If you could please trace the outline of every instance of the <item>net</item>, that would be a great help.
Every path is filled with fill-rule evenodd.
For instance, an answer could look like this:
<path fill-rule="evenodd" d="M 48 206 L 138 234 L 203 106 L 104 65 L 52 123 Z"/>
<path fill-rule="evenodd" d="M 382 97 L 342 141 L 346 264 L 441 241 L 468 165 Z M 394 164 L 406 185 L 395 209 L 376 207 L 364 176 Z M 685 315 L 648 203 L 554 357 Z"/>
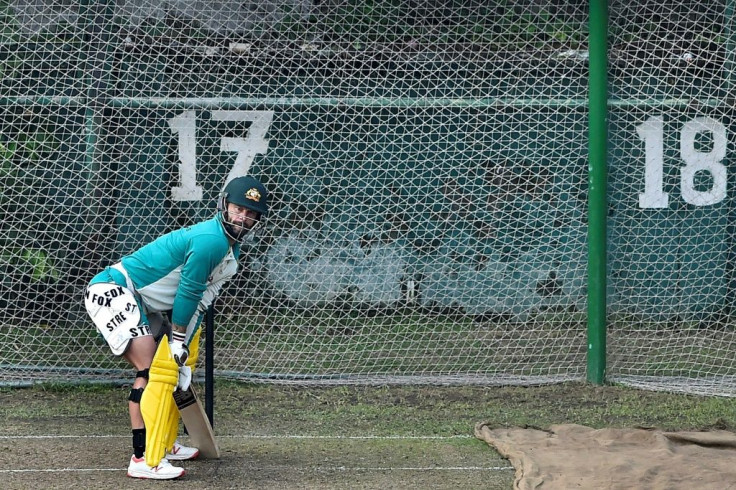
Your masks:
<path fill-rule="evenodd" d="M 220 377 L 290 383 L 543 383 L 584 378 L 586 370 L 588 7 L 580 2 L 548 0 L 538 2 L 293 0 L 259 2 L 26 0 L 2 3 L 0 21 L 2 197 L 2 279 L 0 380 L 11 383 L 63 379 L 117 380 L 130 378 L 130 370 L 100 343 L 81 303 L 82 291 L 94 273 L 163 233 L 214 215 L 216 197 L 229 175 L 252 174 L 273 192 L 272 215 L 263 234 L 245 245 L 241 272 L 215 304 L 216 372 Z M 730 213 L 723 183 L 729 110 L 726 106 L 730 12 L 723 3 L 679 2 L 611 2 L 609 378 L 687 390 L 705 381 L 708 393 L 733 393 L 734 332 L 728 321 Z M 681 194 L 673 190 L 681 160 L 686 162 Z"/>
<path fill-rule="evenodd" d="M 615 2 L 611 4 L 610 47 L 611 101 L 610 119 L 609 224 L 609 369 L 613 379 L 641 386 L 734 394 L 733 363 L 725 359 L 735 351 L 731 298 L 733 245 L 732 200 L 733 177 L 729 175 L 727 149 L 732 127 L 731 91 L 733 46 L 733 6 L 728 2 Z"/>

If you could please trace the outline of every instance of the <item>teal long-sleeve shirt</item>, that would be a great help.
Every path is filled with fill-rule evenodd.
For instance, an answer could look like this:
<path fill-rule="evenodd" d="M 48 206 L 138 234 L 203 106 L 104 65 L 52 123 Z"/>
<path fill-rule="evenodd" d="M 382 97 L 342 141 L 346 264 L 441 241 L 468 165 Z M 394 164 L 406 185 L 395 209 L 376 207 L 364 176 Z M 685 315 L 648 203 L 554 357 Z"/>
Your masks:
<path fill-rule="evenodd" d="M 139 295 L 149 311 L 172 311 L 172 323 L 187 327 L 187 337 L 190 338 L 204 312 L 219 294 L 222 288 L 237 272 L 240 247 L 238 243 L 230 245 L 219 217 L 215 216 L 209 220 L 165 234 L 122 259 L 122 264 Z"/>

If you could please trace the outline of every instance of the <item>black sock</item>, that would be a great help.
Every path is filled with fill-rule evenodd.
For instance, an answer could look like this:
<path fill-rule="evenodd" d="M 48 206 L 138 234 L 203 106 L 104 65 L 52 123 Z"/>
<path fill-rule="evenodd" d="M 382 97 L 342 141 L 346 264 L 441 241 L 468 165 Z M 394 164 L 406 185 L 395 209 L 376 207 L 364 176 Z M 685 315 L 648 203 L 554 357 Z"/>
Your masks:
<path fill-rule="evenodd" d="M 132 429 L 132 436 L 134 455 L 138 459 L 142 458 L 145 450 L 146 431 L 145 427 L 141 429 Z"/>

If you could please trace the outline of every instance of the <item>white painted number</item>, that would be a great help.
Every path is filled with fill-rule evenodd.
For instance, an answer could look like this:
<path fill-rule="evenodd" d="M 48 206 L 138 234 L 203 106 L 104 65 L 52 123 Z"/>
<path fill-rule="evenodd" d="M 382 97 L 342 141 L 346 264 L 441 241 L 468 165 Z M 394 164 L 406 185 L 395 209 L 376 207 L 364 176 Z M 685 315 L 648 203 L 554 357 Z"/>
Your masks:
<path fill-rule="evenodd" d="M 680 156 L 685 165 L 681 169 L 680 185 L 683 201 L 696 206 L 705 206 L 717 204 L 727 197 L 727 168 L 722 162 L 726 155 L 727 145 L 726 127 L 720 122 L 710 117 L 697 117 L 684 124 L 680 132 Z M 645 143 L 645 159 L 644 192 L 639 195 L 639 207 L 644 208 L 668 208 L 668 195 L 663 189 L 664 145 L 663 139 L 664 123 L 662 116 L 655 116 L 636 127 L 638 135 Z M 709 190 L 697 190 L 695 180 L 696 174 L 702 171 L 710 173 L 713 183 Z M 709 133 L 712 139 L 712 148 L 707 152 L 698 151 L 695 144 L 696 138 L 700 133 Z"/>
<path fill-rule="evenodd" d="M 663 191 L 663 117 L 652 117 L 636 128 L 638 135 L 645 143 L 645 188 L 644 193 L 639 194 L 639 206 L 642 208 L 668 208 L 668 194 Z"/>
<path fill-rule="evenodd" d="M 273 118 L 273 111 L 235 111 L 221 110 L 212 112 L 212 119 L 219 121 L 252 121 L 247 136 L 243 138 L 221 137 L 221 152 L 237 152 L 235 163 L 226 180 L 225 184 L 234 178 L 247 174 L 256 154 L 266 154 L 268 147 L 268 141 L 264 138 Z"/>
<path fill-rule="evenodd" d="M 268 129 L 273 119 L 274 111 L 252 111 L 214 110 L 211 118 L 216 121 L 252 121 L 246 137 L 221 137 L 220 152 L 237 152 L 234 164 L 223 186 L 232 179 L 248 173 L 256 154 L 266 154 L 268 147 L 268 142 L 265 138 Z M 203 194 L 202 187 L 196 184 L 196 112 L 192 110 L 184 112 L 169 120 L 169 125 L 174 133 L 178 134 L 180 186 L 172 187 L 171 193 L 173 201 L 193 201 L 202 200 Z"/>
<path fill-rule="evenodd" d="M 194 201 L 201 200 L 203 196 L 202 187 L 196 184 L 196 112 L 192 110 L 183 113 L 169 120 L 169 125 L 174 133 L 179 135 L 178 144 L 178 151 L 180 162 L 179 172 L 180 180 L 180 186 L 172 187 L 171 192 L 173 201 Z"/>
<path fill-rule="evenodd" d="M 698 206 L 714 205 L 720 202 L 726 197 L 727 189 L 727 170 L 721 161 L 725 158 L 727 144 L 726 129 L 719 121 L 706 117 L 692 119 L 683 126 L 680 136 L 680 153 L 685 165 L 681 170 L 681 186 L 683 199 L 688 203 Z M 698 171 L 706 171 L 711 174 L 713 181 L 711 189 L 706 191 L 698 191 L 695 187 L 695 176 Z M 700 152 L 695 149 L 695 137 L 702 132 L 708 132 L 712 135 L 713 141 L 712 149 L 707 152 Z"/>

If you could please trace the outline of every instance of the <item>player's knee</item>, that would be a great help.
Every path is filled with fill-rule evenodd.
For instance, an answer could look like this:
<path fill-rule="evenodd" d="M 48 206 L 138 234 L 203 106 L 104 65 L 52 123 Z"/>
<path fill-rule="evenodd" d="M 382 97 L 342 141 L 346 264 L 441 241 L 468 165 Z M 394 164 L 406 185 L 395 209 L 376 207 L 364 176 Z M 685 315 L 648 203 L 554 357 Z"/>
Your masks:
<path fill-rule="evenodd" d="M 130 392 L 128 399 L 131 402 L 135 403 L 140 404 L 140 403 L 144 389 L 145 388 L 133 388 Z"/>
<path fill-rule="evenodd" d="M 141 398 L 146 384 L 149 376 L 149 369 L 145 369 L 137 372 L 136 375 L 136 379 L 133 386 L 138 386 L 131 389 L 128 399 L 131 402 L 140 404 Z M 142 382 L 144 385 L 143 387 L 139 387 Z"/>

